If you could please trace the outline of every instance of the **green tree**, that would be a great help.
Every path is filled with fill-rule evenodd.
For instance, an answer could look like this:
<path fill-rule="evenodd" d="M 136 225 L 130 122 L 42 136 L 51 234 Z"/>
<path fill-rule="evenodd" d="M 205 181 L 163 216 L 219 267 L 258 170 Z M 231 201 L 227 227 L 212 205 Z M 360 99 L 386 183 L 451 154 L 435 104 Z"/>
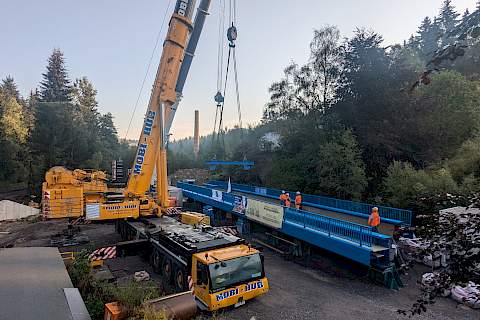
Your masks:
<path fill-rule="evenodd" d="M 74 103 L 78 105 L 95 114 L 97 113 L 98 103 L 96 100 L 97 92 L 92 83 L 88 79 L 87 77 L 83 77 L 75 80 L 72 90 L 72 99 Z"/>
<path fill-rule="evenodd" d="M 397 124 L 397 117 L 399 112 L 398 103 L 401 99 L 402 79 L 392 69 L 393 61 L 382 46 L 383 40 L 381 36 L 373 32 L 361 29 L 356 31 L 355 36 L 346 42 L 343 72 L 341 80 L 343 85 L 337 90 L 337 102 L 330 112 L 337 114 L 344 125 L 352 129 L 364 153 L 363 157 L 368 175 L 375 180 L 382 176 L 391 161 L 396 155 L 399 136 L 392 128 Z"/>
<path fill-rule="evenodd" d="M 0 90 L 5 96 L 10 97 L 14 97 L 18 102 L 22 101 L 16 84 L 13 78 L 9 75 L 4 79 L 3 79 L 1 84 L 0 85 Z"/>
<path fill-rule="evenodd" d="M 334 100 L 336 89 L 339 83 L 339 77 L 341 72 L 343 55 L 343 46 L 340 45 L 340 32 L 338 28 L 334 26 L 327 26 L 314 31 L 314 38 L 310 44 L 311 56 L 310 57 L 312 68 L 318 76 L 316 77 L 315 81 L 310 81 L 310 86 L 319 88 L 321 97 L 322 111 L 325 112 Z"/>
<path fill-rule="evenodd" d="M 463 142 L 473 137 L 479 128 L 480 104 L 480 88 L 476 82 L 470 81 L 458 73 L 453 71 L 445 71 L 432 77 L 432 83 L 419 89 L 417 93 L 418 100 L 415 102 L 417 111 L 415 113 L 418 138 L 422 138 L 418 142 L 420 149 L 425 155 L 424 159 L 430 162 L 436 161 L 453 156 L 456 150 L 461 146 Z"/>
<path fill-rule="evenodd" d="M 103 154 L 103 159 L 102 168 L 105 168 L 111 165 L 110 164 L 111 160 L 118 158 L 118 152 L 119 144 L 118 140 L 117 131 L 114 125 L 113 120 L 113 116 L 111 113 L 107 113 L 99 117 L 99 135 L 98 137 L 100 142 L 99 147 L 100 152 Z"/>
<path fill-rule="evenodd" d="M 72 167 L 77 167 L 78 163 L 74 161 L 76 154 L 77 154 L 72 142 L 78 140 L 74 132 L 76 125 L 74 122 L 73 115 L 71 111 L 72 107 L 69 103 L 50 103 L 40 102 L 36 107 L 36 122 L 35 127 L 32 133 L 32 151 L 36 158 L 36 162 L 42 170 L 46 170 L 54 166 L 61 165 Z"/>
<path fill-rule="evenodd" d="M 284 78 L 277 82 L 274 82 L 269 89 L 270 95 L 270 100 L 265 109 L 263 119 L 265 121 L 273 121 L 296 117 L 301 117 L 307 114 L 314 115 L 326 112 L 335 98 L 335 93 L 339 84 L 339 80 L 342 64 L 342 54 L 343 48 L 340 42 L 340 33 L 337 27 L 333 26 L 326 26 L 314 31 L 314 36 L 310 44 L 310 58 L 307 64 L 300 66 L 293 62 L 286 67 L 284 71 Z"/>
<path fill-rule="evenodd" d="M 418 36 L 416 40 L 418 45 L 418 49 L 424 59 L 428 59 L 438 50 L 439 46 L 439 41 L 441 37 L 442 31 L 438 19 L 435 19 L 433 23 L 429 17 L 425 17 L 420 26 L 418 30 Z"/>
<path fill-rule="evenodd" d="M 65 65 L 63 53 L 58 49 L 54 49 L 48 60 L 47 70 L 46 73 L 42 74 L 43 80 L 40 84 L 40 96 L 42 102 L 71 102 L 71 85 Z"/>
<path fill-rule="evenodd" d="M 263 119 L 264 122 L 274 121 L 297 118 L 307 113 L 314 108 L 314 106 L 321 103 L 317 94 L 305 97 L 299 94 L 301 90 L 299 83 L 304 82 L 304 78 L 311 78 L 311 69 L 307 66 L 300 68 L 297 64 L 292 62 L 284 70 L 284 77 L 279 81 L 272 84 L 269 89 L 270 96 L 270 100 L 267 104 L 264 110 Z"/>
<path fill-rule="evenodd" d="M 367 179 L 365 174 L 365 170 L 360 151 L 354 136 L 348 129 L 337 139 L 320 146 L 317 156 L 317 173 L 319 181 L 319 187 L 320 191 L 325 192 L 340 198 L 348 198 L 361 199 L 367 185 Z"/>
<path fill-rule="evenodd" d="M 72 90 L 73 115 L 76 125 L 74 129 L 76 138 L 74 147 L 77 152 L 77 160 L 81 165 L 96 169 L 101 169 L 103 161 L 100 150 L 102 146 L 99 136 L 100 128 L 100 115 L 97 110 L 98 104 L 96 100 L 96 96 L 97 92 L 92 83 L 85 77 L 75 80 Z"/>
<path fill-rule="evenodd" d="M 451 3 L 451 0 L 444 0 L 439 16 L 441 25 L 443 30 L 443 34 L 442 41 L 444 45 L 448 40 L 449 34 L 453 31 L 456 26 L 458 22 L 458 18 L 460 14 L 456 12 L 454 7 Z"/>
<path fill-rule="evenodd" d="M 28 129 L 24 121 L 22 106 L 17 101 L 15 97 L 10 94 L 6 95 L 0 92 L 0 177 L 0 181 L 9 181 L 13 182 L 22 181 L 26 176 L 27 172 L 24 163 L 26 151 L 26 143 L 28 135 Z"/>
<path fill-rule="evenodd" d="M 36 90 L 31 90 L 28 98 L 25 103 L 24 107 L 24 111 L 25 121 L 30 131 L 33 129 L 35 122 L 35 111 L 36 106 L 39 101 L 39 96 L 38 89 L 34 89 Z"/>

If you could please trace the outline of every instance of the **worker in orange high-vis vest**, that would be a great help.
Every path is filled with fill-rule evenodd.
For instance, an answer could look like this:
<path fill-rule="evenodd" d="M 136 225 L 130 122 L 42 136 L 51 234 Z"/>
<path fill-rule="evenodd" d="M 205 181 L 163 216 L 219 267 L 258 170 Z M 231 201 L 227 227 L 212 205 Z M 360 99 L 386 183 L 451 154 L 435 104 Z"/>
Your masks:
<path fill-rule="evenodd" d="M 295 205 L 296 209 L 300 210 L 302 207 L 302 196 L 300 192 L 298 191 L 296 192 L 295 201 Z"/>
<path fill-rule="evenodd" d="M 285 201 L 286 203 L 287 196 L 284 190 L 282 190 L 282 192 L 279 197 L 280 201 L 282 206 L 285 206 Z"/>
<path fill-rule="evenodd" d="M 289 208 L 291 207 L 291 199 L 289 193 L 286 193 L 286 195 L 285 206 Z"/>
<path fill-rule="evenodd" d="M 372 210 L 370 217 L 369 215 L 368 224 L 371 228 L 372 226 L 372 231 L 379 233 L 378 228 L 380 224 L 380 218 L 377 207 L 373 207 Z"/>

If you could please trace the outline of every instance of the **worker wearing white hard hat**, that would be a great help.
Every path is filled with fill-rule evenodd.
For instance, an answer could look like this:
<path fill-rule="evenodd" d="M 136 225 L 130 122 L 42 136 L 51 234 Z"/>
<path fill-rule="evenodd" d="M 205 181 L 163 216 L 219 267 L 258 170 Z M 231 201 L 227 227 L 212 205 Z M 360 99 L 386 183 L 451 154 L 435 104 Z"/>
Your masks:
<path fill-rule="evenodd" d="M 372 227 L 372 231 L 379 233 L 379 227 L 381 220 L 379 215 L 379 211 L 378 207 L 374 207 L 373 206 L 371 215 L 369 216 L 368 223 L 369 226 Z"/>
<path fill-rule="evenodd" d="M 296 209 L 301 210 L 302 206 L 302 196 L 300 192 L 301 191 L 297 191 L 296 193 L 295 200 L 295 205 Z"/>
<path fill-rule="evenodd" d="M 285 206 L 286 204 L 287 195 L 286 194 L 284 190 L 282 190 L 282 192 L 279 197 L 280 201 L 282 206 Z"/>

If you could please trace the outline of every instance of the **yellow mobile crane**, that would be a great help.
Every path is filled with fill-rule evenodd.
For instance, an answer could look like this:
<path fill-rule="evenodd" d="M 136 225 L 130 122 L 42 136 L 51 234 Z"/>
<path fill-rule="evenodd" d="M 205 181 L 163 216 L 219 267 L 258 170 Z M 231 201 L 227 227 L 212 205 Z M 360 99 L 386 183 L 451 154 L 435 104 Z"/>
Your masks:
<path fill-rule="evenodd" d="M 44 214 L 48 217 L 69 216 L 69 208 L 85 208 L 85 217 L 90 220 L 117 220 L 117 230 L 125 241 L 116 245 L 118 255 L 141 252 L 150 254 L 150 261 L 155 271 L 161 274 L 166 288 L 172 288 L 176 293 L 191 290 L 199 308 L 211 311 L 230 306 L 238 306 L 255 297 L 267 292 L 269 288 L 265 274 L 262 254 L 240 238 L 205 225 L 194 226 L 163 215 L 170 208 L 167 178 L 166 141 L 183 89 L 210 4 L 211 0 L 201 0 L 193 25 L 191 20 L 196 0 L 177 0 L 175 10 L 172 15 L 138 145 L 135 160 L 125 189 L 121 192 L 110 192 L 102 188 L 103 175 L 93 172 L 87 181 L 81 170 L 70 171 L 63 168 L 52 168 L 46 174 L 46 180 L 43 185 L 43 200 Z M 155 166 L 157 170 L 157 198 L 153 198 L 148 192 Z M 140 217 L 149 218 L 135 220 Z"/>
<path fill-rule="evenodd" d="M 169 205 L 167 174 L 166 141 L 178 103 L 181 98 L 183 88 L 209 7 L 210 1 L 203 1 L 198 11 L 194 28 L 191 20 L 195 1 L 189 0 L 177 0 L 176 7 L 169 24 L 169 29 L 164 44 L 162 53 L 138 145 L 135 159 L 127 185 L 123 192 L 103 192 L 99 199 L 98 194 L 86 193 L 79 195 L 83 188 L 77 188 L 79 184 L 60 184 L 48 178 L 54 173 L 58 176 L 72 174 L 66 170 L 60 170 L 53 168 L 46 173 L 46 180 L 42 187 L 44 203 L 48 203 L 47 207 L 49 211 L 48 215 L 58 217 L 63 215 L 59 212 L 65 207 L 65 203 L 74 204 L 78 207 L 83 207 L 80 203 L 85 201 L 86 215 L 87 219 L 96 220 L 103 220 L 154 215 L 167 209 Z M 157 170 L 157 199 L 153 199 L 147 192 L 150 187 L 151 179 L 155 166 Z M 75 187 L 78 191 L 73 199 L 68 190 Z"/>

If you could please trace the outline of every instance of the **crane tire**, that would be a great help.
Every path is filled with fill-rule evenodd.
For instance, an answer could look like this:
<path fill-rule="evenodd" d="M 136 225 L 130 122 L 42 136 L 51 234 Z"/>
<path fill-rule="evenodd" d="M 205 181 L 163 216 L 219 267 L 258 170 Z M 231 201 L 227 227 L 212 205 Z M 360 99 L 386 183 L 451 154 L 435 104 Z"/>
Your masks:
<path fill-rule="evenodd" d="M 167 284 L 171 283 L 172 275 L 172 263 L 170 258 L 166 257 L 163 261 L 162 266 L 162 274 L 164 279 Z"/>
<path fill-rule="evenodd" d="M 162 258 L 160 254 L 157 250 L 154 249 L 151 254 L 151 264 L 155 273 L 160 274 L 161 274 L 162 270 Z"/>
<path fill-rule="evenodd" d="M 180 268 L 179 267 L 176 271 L 175 276 L 175 288 L 180 291 L 181 291 L 184 289 L 185 285 L 185 276 L 184 271 Z"/>

